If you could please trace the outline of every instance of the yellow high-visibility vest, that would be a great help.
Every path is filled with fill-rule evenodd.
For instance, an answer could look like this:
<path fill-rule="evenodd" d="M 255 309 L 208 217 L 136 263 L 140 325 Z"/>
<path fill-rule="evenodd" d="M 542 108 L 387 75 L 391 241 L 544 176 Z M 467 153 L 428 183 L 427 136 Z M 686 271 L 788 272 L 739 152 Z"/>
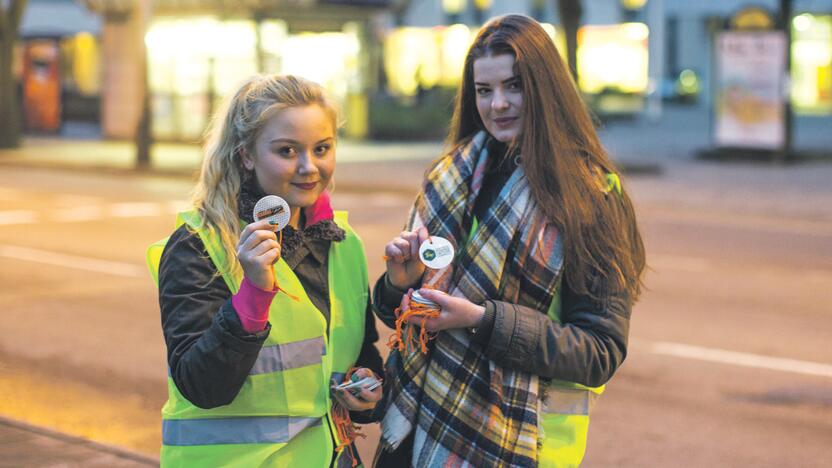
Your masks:
<path fill-rule="evenodd" d="M 275 274 L 280 287 L 300 299 L 295 301 L 282 292 L 276 295 L 270 306 L 269 319 L 273 327 L 239 393 L 229 405 L 208 409 L 198 408 L 181 395 L 172 379 L 168 378 L 168 399 L 162 410 L 163 430 L 161 466 L 204 467 L 232 466 L 329 467 L 337 435 L 331 416 L 330 378 L 339 382 L 358 357 L 364 338 L 366 306 L 368 298 L 368 274 L 362 242 L 348 224 L 346 212 L 335 212 L 335 223 L 347 232 L 345 240 L 331 243 L 328 259 L 329 290 L 331 307 L 329 329 L 323 316 L 313 305 L 297 277 L 282 259 L 275 263 Z M 212 261 L 233 293 L 239 289 L 242 278 L 231 276 L 226 253 L 218 237 L 205 230 L 197 212 L 189 211 L 178 214 L 177 226 L 184 223 L 200 236 Z M 147 260 L 154 281 L 158 282 L 158 270 L 166 238 L 148 247 Z"/>
<path fill-rule="evenodd" d="M 540 404 L 538 412 L 538 424 L 542 441 L 538 454 L 538 466 L 548 468 L 574 468 L 579 466 L 585 454 L 586 449 L 589 421 L 589 414 L 597 399 L 604 391 L 605 385 L 598 387 L 588 387 L 577 383 L 554 380 L 539 392 L 547 396 Z M 560 323 L 560 287 L 548 311 L 549 318 L 556 322 Z"/>

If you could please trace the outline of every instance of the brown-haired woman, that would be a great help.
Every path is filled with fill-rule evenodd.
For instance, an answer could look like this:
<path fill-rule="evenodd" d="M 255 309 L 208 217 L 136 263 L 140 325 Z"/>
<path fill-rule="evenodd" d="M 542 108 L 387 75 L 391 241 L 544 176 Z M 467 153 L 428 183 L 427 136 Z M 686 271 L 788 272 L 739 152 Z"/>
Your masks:
<path fill-rule="evenodd" d="M 393 350 L 387 364 L 385 405 L 378 466 L 536 466 L 579 466 L 585 450 L 589 408 L 626 356 L 630 309 L 639 296 L 645 255 L 632 204 L 596 134 L 593 123 L 552 40 L 537 22 L 520 14 L 494 18 L 482 28 L 469 50 L 448 139 L 450 151 L 432 164 L 404 231 L 386 246 L 387 272 L 378 280 L 374 294 L 377 315 L 390 327 L 396 319 L 394 307 L 409 310 L 412 288 L 429 285 L 436 289 L 419 289 L 420 294 L 441 307 L 437 318 L 412 317 L 410 324 L 438 333 L 426 353 Z M 456 248 L 457 255 L 448 269 L 427 269 L 418 258 L 419 246 L 431 236 L 446 237 Z"/>

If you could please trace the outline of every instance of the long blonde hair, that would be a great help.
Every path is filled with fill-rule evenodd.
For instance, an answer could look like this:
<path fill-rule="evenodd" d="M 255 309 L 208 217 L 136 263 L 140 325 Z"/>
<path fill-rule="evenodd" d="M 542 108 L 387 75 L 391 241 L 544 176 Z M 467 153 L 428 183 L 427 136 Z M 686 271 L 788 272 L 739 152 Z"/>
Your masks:
<path fill-rule="evenodd" d="M 233 96 L 224 103 L 223 107 L 214 117 L 206 134 L 203 160 L 198 181 L 192 193 L 192 204 L 201 216 L 203 227 L 213 234 L 218 234 L 225 250 L 232 276 L 240 274 L 240 267 L 236 254 L 236 246 L 241 231 L 238 210 L 238 199 L 243 181 L 249 176 L 243 165 L 243 154 L 255 155 L 255 142 L 268 120 L 283 109 L 318 104 L 332 120 L 333 128 L 337 127 L 338 112 L 336 105 L 327 96 L 322 86 L 308 80 L 290 75 L 255 75 L 244 82 Z"/>

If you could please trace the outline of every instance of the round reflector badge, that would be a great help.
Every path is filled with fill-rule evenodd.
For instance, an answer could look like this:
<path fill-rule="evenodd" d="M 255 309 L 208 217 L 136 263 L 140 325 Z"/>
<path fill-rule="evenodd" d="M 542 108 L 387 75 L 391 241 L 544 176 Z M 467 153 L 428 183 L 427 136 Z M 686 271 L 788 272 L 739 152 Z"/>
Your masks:
<path fill-rule="evenodd" d="M 442 269 L 449 265 L 454 260 L 454 247 L 447 239 L 440 237 L 432 236 L 420 245 L 419 252 L 419 259 L 428 267 L 434 269 Z"/>
<path fill-rule="evenodd" d="M 271 222 L 275 222 L 280 231 L 289 223 L 290 217 L 290 209 L 288 203 L 280 197 L 273 195 L 267 195 L 259 200 L 256 204 L 253 211 L 253 217 L 255 221 L 267 219 Z"/>

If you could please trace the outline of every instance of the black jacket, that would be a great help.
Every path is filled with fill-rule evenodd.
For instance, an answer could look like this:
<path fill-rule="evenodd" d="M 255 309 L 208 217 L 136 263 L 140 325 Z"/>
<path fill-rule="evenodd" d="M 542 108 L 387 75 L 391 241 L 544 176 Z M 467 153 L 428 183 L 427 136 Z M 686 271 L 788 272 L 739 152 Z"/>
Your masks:
<path fill-rule="evenodd" d="M 163 331 L 167 349 L 169 372 L 176 386 L 185 398 L 198 407 L 207 409 L 229 404 L 236 397 L 252 367 L 272 327 L 284 324 L 269 324 L 262 332 L 251 334 L 243 329 L 231 301 L 231 293 L 208 256 L 202 240 L 183 226 L 172 234 L 163 252 L 159 272 L 159 298 Z M 329 323 L 330 308 L 327 278 L 327 256 L 331 243 L 343 239 L 343 232 L 332 221 L 321 221 L 299 233 L 288 227 L 284 230 L 282 252 L 283 258 L 295 272 L 309 297 Z M 371 306 L 368 299 L 364 341 L 356 365 L 370 368 L 379 375 L 383 374 L 382 359 L 374 344 L 378 338 Z M 355 422 L 366 423 L 368 413 L 351 413 Z"/>

